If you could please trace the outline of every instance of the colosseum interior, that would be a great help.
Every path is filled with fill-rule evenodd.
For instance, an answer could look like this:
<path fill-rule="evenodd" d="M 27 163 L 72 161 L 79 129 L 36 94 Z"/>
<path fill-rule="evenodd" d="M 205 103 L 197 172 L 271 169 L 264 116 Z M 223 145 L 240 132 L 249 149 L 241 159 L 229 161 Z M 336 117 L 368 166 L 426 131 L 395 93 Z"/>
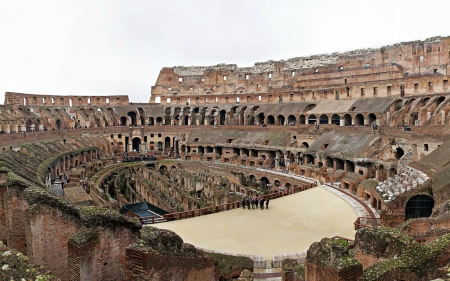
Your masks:
<path fill-rule="evenodd" d="M 253 67 L 224 64 L 202 67 L 164 67 L 151 91 L 150 103 L 135 103 L 125 96 L 57 96 L 7 92 L 0 113 L 0 247 L 3 278 L 47 278 L 42 280 L 258 280 L 429 280 L 447 277 L 450 267 L 450 105 L 449 79 L 450 73 L 450 37 L 434 37 L 422 41 L 404 42 L 379 48 L 255 63 Z M 354 231 L 352 237 L 312 237 L 314 242 L 304 249 L 294 248 L 270 259 L 253 253 L 236 253 L 203 248 L 187 243 L 177 233 L 158 226 L 193 221 L 198 217 L 212 222 L 217 215 L 230 216 L 240 213 L 245 197 L 270 199 L 271 213 L 287 199 L 320 189 L 334 195 L 336 200 L 353 207 L 355 214 L 350 222 L 337 221 Z M 274 245 L 283 243 L 283 232 Z M 288 218 L 282 216 L 274 219 L 282 222 Z"/>

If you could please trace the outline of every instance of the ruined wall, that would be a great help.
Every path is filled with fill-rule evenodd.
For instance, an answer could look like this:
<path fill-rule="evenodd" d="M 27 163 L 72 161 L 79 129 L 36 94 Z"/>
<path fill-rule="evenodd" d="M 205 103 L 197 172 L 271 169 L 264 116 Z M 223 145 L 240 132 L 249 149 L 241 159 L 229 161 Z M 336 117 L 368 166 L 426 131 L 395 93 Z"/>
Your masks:
<path fill-rule="evenodd" d="M 109 96 L 66 96 L 50 95 L 46 95 L 38 94 L 40 95 L 19 93 L 7 92 L 5 94 L 5 98 L 4 105 L 13 105 L 56 106 L 70 106 L 99 105 L 109 105 L 113 106 L 124 105 L 129 105 L 129 100 L 127 95 Z"/>
<path fill-rule="evenodd" d="M 144 227 L 142 231 L 142 240 L 138 243 L 133 244 L 128 247 L 126 251 L 127 259 L 127 280 L 204 280 L 219 280 L 214 264 L 214 260 L 205 256 L 196 250 L 194 246 L 184 243 L 180 236 L 169 230 L 162 230 L 151 227 Z"/>
<path fill-rule="evenodd" d="M 6 220 L 7 242 L 8 246 L 21 252 L 24 254 L 28 253 L 26 237 L 26 220 L 25 211 L 28 206 L 28 204 L 24 198 L 23 191 L 23 187 L 13 187 L 8 189 L 5 195 L 5 210 L 7 210 L 5 216 Z"/>

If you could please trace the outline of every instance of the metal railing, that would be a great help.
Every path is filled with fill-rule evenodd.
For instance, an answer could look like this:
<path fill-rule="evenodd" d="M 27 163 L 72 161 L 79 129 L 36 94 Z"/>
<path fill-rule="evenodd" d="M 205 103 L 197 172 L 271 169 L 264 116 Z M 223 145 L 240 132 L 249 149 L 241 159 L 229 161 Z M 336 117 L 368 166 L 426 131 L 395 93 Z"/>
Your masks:
<path fill-rule="evenodd" d="M 379 226 L 380 224 L 380 218 L 372 217 L 358 217 L 354 223 L 355 229 L 356 230 L 360 229 L 361 228 Z"/>

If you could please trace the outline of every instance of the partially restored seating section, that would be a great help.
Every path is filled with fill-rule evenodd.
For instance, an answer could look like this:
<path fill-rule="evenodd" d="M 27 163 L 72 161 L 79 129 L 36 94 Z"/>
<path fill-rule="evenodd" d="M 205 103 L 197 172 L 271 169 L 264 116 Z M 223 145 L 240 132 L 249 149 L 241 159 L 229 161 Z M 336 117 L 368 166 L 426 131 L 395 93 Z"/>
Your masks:
<path fill-rule="evenodd" d="M 197 251 L 190 245 L 184 244 L 176 234 L 147 228 L 144 232 L 139 221 L 118 214 L 123 204 L 146 201 L 172 213 L 188 215 L 240 201 L 241 196 L 278 196 L 310 185 L 305 178 L 317 180 L 360 198 L 377 210 L 381 227 L 364 227 L 358 230 L 354 243 L 347 246 L 337 240 L 325 240 L 311 246 L 306 259 L 307 280 L 379 280 L 421 280 L 441 277 L 448 265 L 448 200 L 450 196 L 448 157 L 450 153 L 450 96 L 448 85 L 450 66 L 450 37 L 435 37 L 423 41 L 405 42 L 380 48 L 257 63 L 252 67 L 240 68 L 230 63 L 205 67 L 166 67 L 161 70 L 148 103 L 135 103 L 126 96 L 71 96 L 39 95 L 7 92 L 0 111 L 0 239 L 4 244 L 27 255 L 32 263 L 43 266 L 63 280 L 85 280 L 87 275 L 98 280 L 169 278 L 181 273 L 186 279 L 211 280 L 219 276 L 236 277 L 240 272 L 228 273 L 216 267 L 214 260 L 223 259 Z M 67 178 L 62 197 L 51 193 L 51 183 L 60 177 Z M 395 248 L 380 252 L 384 241 L 398 241 Z M 146 161 L 124 162 L 143 154 L 149 156 Z"/>

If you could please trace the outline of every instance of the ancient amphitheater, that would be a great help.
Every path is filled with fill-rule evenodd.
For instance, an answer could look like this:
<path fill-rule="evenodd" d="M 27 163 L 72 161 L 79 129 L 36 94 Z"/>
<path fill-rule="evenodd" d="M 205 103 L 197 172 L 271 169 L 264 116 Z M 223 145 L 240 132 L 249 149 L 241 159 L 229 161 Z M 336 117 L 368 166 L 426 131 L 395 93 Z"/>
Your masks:
<path fill-rule="evenodd" d="M 164 67 L 152 89 L 149 103 L 137 103 L 124 96 L 57 96 L 7 92 L 0 110 L 0 278 L 6 280 L 161 280 L 446 280 L 450 267 L 450 144 L 450 94 L 448 82 L 450 74 L 450 37 L 434 37 L 423 41 L 405 42 L 379 48 L 263 62 L 244 68 L 229 64 L 201 67 Z M 269 210 L 242 209 L 245 198 L 270 199 Z"/>

